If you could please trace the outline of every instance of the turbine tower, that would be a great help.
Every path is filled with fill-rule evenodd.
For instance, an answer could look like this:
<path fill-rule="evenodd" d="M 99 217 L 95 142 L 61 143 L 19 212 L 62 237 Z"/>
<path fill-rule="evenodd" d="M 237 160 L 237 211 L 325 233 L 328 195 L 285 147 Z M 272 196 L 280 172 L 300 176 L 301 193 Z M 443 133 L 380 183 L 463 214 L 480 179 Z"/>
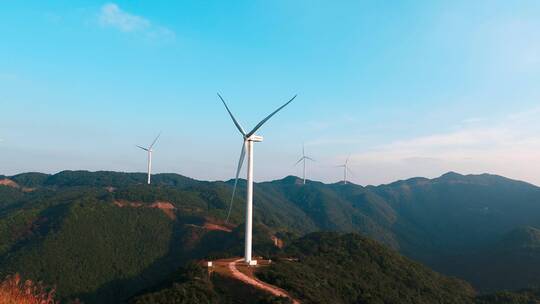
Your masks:
<path fill-rule="evenodd" d="M 346 160 L 344 164 L 336 167 L 343 167 L 344 173 L 344 178 L 343 180 L 344 184 L 347 184 L 347 176 L 349 172 L 352 176 L 352 172 L 349 168 L 348 163 L 350 156 L 351 155 L 349 155 Z"/>
<path fill-rule="evenodd" d="M 303 144 L 302 149 L 302 156 L 295 164 L 295 166 L 299 164 L 301 162 L 303 162 L 303 184 L 306 184 L 306 160 L 316 161 L 310 157 L 306 156 L 305 153 L 305 148 Z"/>
<path fill-rule="evenodd" d="M 147 151 L 148 157 L 148 170 L 147 168 L 148 173 L 147 180 L 147 184 L 150 184 L 151 182 L 151 175 L 152 157 L 153 147 L 157 141 L 161 134 L 162 133 L 159 133 L 150 146 L 146 148 L 141 146 L 137 145 L 137 147 L 145 151 Z"/>
<path fill-rule="evenodd" d="M 233 122 L 243 137 L 243 141 L 234 184 L 230 205 L 226 221 L 228 222 L 229 219 L 236 190 L 239 174 L 243 165 L 244 160 L 247 148 L 248 161 L 247 162 L 247 176 L 246 211 L 245 236 L 245 251 L 244 260 L 249 265 L 255 265 L 257 261 L 252 261 L 252 226 L 253 204 L 253 152 L 254 142 L 263 142 L 263 137 L 255 134 L 256 131 L 264 125 L 269 119 L 295 99 L 296 95 L 287 102 L 258 123 L 250 132 L 245 132 L 230 110 L 222 96 L 219 93 L 217 94 L 223 103 Z"/>

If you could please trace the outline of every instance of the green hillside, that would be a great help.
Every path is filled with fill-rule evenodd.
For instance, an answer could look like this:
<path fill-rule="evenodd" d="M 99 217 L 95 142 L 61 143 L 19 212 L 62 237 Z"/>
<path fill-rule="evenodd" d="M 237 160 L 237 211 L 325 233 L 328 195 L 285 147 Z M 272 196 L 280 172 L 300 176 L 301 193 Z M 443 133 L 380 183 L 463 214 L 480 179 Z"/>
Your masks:
<path fill-rule="evenodd" d="M 441 275 L 388 249 L 373 241 L 355 234 L 313 233 L 294 241 L 272 258 L 275 260 L 271 267 L 259 269 L 257 273 L 260 279 L 277 285 L 287 290 L 303 303 L 412 303 L 507 304 L 530 304 L 540 302 L 540 291 L 531 289 L 512 292 L 505 291 L 491 294 L 476 295 L 470 285 L 460 280 Z M 216 274 L 209 276 L 209 272 L 194 263 L 181 268 L 160 284 L 131 299 L 130 303 L 139 304 L 202 303 L 220 304 L 229 303 L 291 303 L 286 299 L 275 298 Z"/>
<path fill-rule="evenodd" d="M 189 229 L 170 219 L 159 209 L 121 208 L 92 199 L 86 198 L 67 204 L 56 205 L 40 212 L 33 209 L 15 214 L 6 226 L 9 230 L 7 246 L 1 247 L 3 253 L 0 264 L 1 273 L 21 272 L 25 277 L 56 284 L 60 297 L 77 297 L 90 302 L 115 302 L 152 283 L 167 273 L 170 267 L 177 267 L 193 256 L 192 252 L 197 250 L 201 232 Z M 2 232 L 2 239 L 7 237 Z"/>
<path fill-rule="evenodd" d="M 220 275 L 216 273 L 209 274 L 208 270 L 194 263 L 190 263 L 184 267 L 180 268 L 168 278 L 158 285 L 153 287 L 130 299 L 128 303 L 135 304 L 224 304 L 251 304 L 255 303 L 264 304 L 290 304 L 290 300 L 272 296 L 253 287 Z"/>
<path fill-rule="evenodd" d="M 287 247 L 283 255 L 298 258 L 298 261 L 281 261 L 273 263 L 271 267 L 260 271 L 257 275 L 265 281 L 279 286 L 291 292 L 304 303 L 427 303 L 473 303 L 474 291 L 467 283 L 443 276 L 388 249 L 373 241 L 355 234 L 339 235 L 335 233 L 314 233 L 301 238 Z"/>
<path fill-rule="evenodd" d="M 474 253 L 465 255 L 457 258 L 453 256 L 444 264 L 447 268 L 445 272 L 464 278 L 474 285 L 482 286 L 484 291 L 488 291 L 493 292 L 502 289 L 514 290 L 529 287 L 535 288 L 539 286 L 540 278 L 540 230 L 532 227 L 521 227 L 513 230 L 504 236 L 500 240 L 489 246 Z"/>
<path fill-rule="evenodd" d="M 449 173 L 435 179 L 413 179 L 370 188 L 387 202 L 399 215 L 394 231 L 402 241 L 403 252 L 413 257 L 419 253 L 444 254 L 462 253 L 480 248 L 497 240 L 512 229 L 525 225 L 540 226 L 540 188 L 529 184 L 492 175 L 463 176 L 456 173 Z"/>
<path fill-rule="evenodd" d="M 421 265 L 401 256 L 397 253 L 375 242 L 355 234 L 342 235 L 335 233 L 312 233 L 293 242 L 277 255 L 279 256 L 299 259 L 296 261 L 278 260 L 267 268 L 260 268 L 257 273 L 260 279 L 279 286 L 290 292 L 303 303 L 442 303 L 473 303 L 475 294 L 473 290 L 467 283 L 438 274 Z M 195 265 L 182 269 L 174 276 L 154 289 L 132 299 L 132 303 L 140 304 L 199 303 L 288 303 L 288 300 L 268 297 L 256 292 L 245 286 L 236 284 L 215 273 L 209 276 L 207 271 Z"/>
<path fill-rule="evenodd" d="M 478 296 L 476 300 L 476 304 L 533 304 L 540 303 L 540 290 L 536 289 L 526 289 L 513 292 L 506 291 L 498 292 L 491 294 L 486 295 Z"/>
<path fill-rule="evenodd" d="M 177 176 L 162 177 L 163 185 L 150 186 L 143 184 L 132 184 L 130 175 L 103 172 L 78 174 L 71 172 L 42 179 L 33 191 L 27 192 L 12 187 L 0 186 L 0 193 L 4 193 L 0 202 L 0 276 L 18 272 L 26 278 L 57 286 L 57 293 L 60 298 L 79 298 L 88 303 L 118 303 L 166 278 L 173 271 L 190 260 L 206 257 L 223 257 L 242 254 L 243 226 L 238 226 L 230 232 L 205 229 L 204 224 L 209 221 L 220 224 L 219 217 L 224 215 L 226 198 L 230 193 L 226 184 L 208 186 L 202 181 L 198 189 L 191 188 L 191 180 Z M 255 227 L 255 248 L 257 252 L 268 253 L 274 249 L 270 236 L 275 232 L 258 223 Z M 153 206 L 157 201 L 174 206 L 174 210 L 162 210 Z M 18 181 L 30 181 L 23 175 L 18 175 Z"/>
<path fill-rule="evenodd" d="M 497 244 L 500 250 L 512 250 L 520 248 L 523 249 L 533 249 L 540 248 L 540 229 L 528 226 L 520 227 L 515 229 L 510 232 L 503 238 L 499 244 Z"/>
<path fill-rule="evenodd" d="M 65 171 L 57 174 L 26 173 L 6 178 L 17 184 L 0 185 L 0 276 L 17 271 L 33 279 L 57 285 L 60 296 L 113 302 L 133 295 L 158 280 L 170 275 L 173 270 L 194 258 L 240 255 L 242 251 L 245 182 L 241 180 L 231 219 L 231 232 L 205 229 L 205 223 L 224 224 L 233 182 L 204 182 L 173 174 L 155 174 L 151 186 L 145 184 L 145 173 Z M 255 253 L 267 255 L 276 253 L 269 236 L 277 236 L 285 240 L 317 231 L 358 232 L 443 273 L 467 279 L 479 290 L 518 289 L 540 284 L 540 276 L 529 265 L 538 265 L 537 229 L 524 227 L 540 227 L 540 187 L 491 175 L 466 176 L 450 173 L 435 179 L 416 178 L 387 185 L 364 187 L 352 184 L 326 184 L 310 181 L 304 186 L 297 177 L 255 184 L 254 213 L 256 245 Z M 155 204 L 164 204 L 175 209 L 158 209 Z M 505 267 L 490 267 L 491 262 Z"/>

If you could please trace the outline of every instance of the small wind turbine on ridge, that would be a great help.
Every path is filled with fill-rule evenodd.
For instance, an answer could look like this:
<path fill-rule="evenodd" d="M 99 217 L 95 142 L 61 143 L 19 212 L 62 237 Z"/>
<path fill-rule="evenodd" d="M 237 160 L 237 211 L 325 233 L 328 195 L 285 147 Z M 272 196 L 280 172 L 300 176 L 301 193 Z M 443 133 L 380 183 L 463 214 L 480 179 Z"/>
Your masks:
<path fill-rule="evenodd" d="M 264 141 L 262 136 L 255 135 L 255 132 L 261 128 L 269 119 L 295 99 L 296 95 L 287 102 L 258 123 L 250 132 L 245 132 L 232 113 L 221 95 L 217 94 L 223 103 L 232 120 L 236 127 L 242 135 L 243 141 L 239 160 L 229 209 L 226 222 L 228 222 L 229 219 L 236 190 L 239 174 L 242 167 L 247 149 L 248 160 L 247 163 L 247 182 L 246 205 L 245 241 L 245 251 L 244 260 L 249 265 L 255 265 L 257 261 L 252 261 L 252 228 L 253 206 L 253 151 L 254 143 Z"/>
<path fill-rule="evenodd" d="M 156 138 L 154 140 L 149 147 L 146 148 L 138 145 L 135 147 L 137 147 L 145 151 L 147 151 L 148 157 L 148 165 L 147 169 L 148 173 L 147 180 L 147 184 L 150 184 L 151 182 L 151 175 L 152 157 L 153 147 L 157 141 L 161 134 L 161 131 Z"/>
<path fill-rule="evenodd" d="M 344 164 L 336 167 L 343 167 L 344 173 L 344 178 L 343 180 L 344 184 L 347 184 L 347 180 L 348 174 L 349 172 L 352 176 L 352 172 L 349 168 L 348 162 L 350 157 L 350 155 L 349 155 L 346 160 Z"/>
<path fill-rule="evenodd" d="M 295 164 L 295 166 L 299 164 L 301 162 L 303 162 L 303 184 L 306 184 L 306 160 L 316 161 L 313 159 L 305 155 L 305 147 L 303 143 L 302 150 L 302 156 Z"/>

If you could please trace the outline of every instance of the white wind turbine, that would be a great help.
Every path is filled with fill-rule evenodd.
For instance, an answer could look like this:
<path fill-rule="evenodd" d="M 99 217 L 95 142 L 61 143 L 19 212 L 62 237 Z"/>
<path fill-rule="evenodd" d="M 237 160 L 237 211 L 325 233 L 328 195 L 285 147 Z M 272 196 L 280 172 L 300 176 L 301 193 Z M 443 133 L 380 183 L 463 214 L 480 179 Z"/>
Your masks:
<path fill-rule="evenodd" d="M 301 162 L 303 162 L 303 184 L 307 183 L 306 182 L 306 160 L 316 161 L 310 157 L 309 157 L 305 155 L 305 148 L 303 144 L 302 149 L 302 156 L 295 164 L 295 166 L 299 164 Z"/>
<path fill-rule="evenodd" d="M 247 164 L 247 179 L 246 212 L 245 235 L 245 251 L 244 260 L 249 265 L 255 265 L 257 261 L 252 261 L 252 227 L 253 205 L 253 142 L 262 142 L 264 137 L 255 135 L 255 132 L 274 115 L 290 103 L 296 98 L 296 95 L 287 102 L 258 123 L 250 132 L 245 132 L 241 125 L 237 121 L 219 92 L 218 95 L 238 130 L 239 130 L 243 138 L 242 148 L 237 168 L 235 180 L 229 209 L 227 217 L 227 222 L 228 222 L 237 185 L 238 179 L 244 160 L 247 148 L 248 159 Z"/>
<path fill-rule="evenodd" d="M 152 157 L 153 147 L 157 141 L 161 134 L 162 133 L 159 133 L 150 146 L 146 148 L 141 146 L 137 145 L 137 147 L 145 151 L 147 151 L 148 157 L 148 169 L 147 184 L 150 184 L 151 182 L 151 175 Z"/>
<path fill-rule="evenodd" d="M 344 164 L 336 167 L 343 167 L 344 173 L 344 180 L 343 178 L 344 184 L 347 184 L 347 180 L 348 174 L 349 172 L 352 176 L 352 172 L 349 168 L 348 162 L 350 157 L 350 155 L 349 155 L 346 160 Z"/>

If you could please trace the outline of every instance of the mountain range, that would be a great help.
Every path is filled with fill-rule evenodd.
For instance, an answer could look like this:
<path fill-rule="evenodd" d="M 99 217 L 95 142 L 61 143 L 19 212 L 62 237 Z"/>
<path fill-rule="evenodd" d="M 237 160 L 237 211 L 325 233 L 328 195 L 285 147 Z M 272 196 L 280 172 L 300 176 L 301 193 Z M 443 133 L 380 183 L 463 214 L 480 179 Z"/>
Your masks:
<path fill-rule="evenodd" d="M 244 200 L 241 194 L 235 199 L 230 223 L 224 223 L 233 183 L 200 181 L 175 174 L 155 174 L 152 185 L 146 185 L 145 173 L 65 171 L 56 174 L 26 173 L 10 176 L 0 176 L 0 275 L 18 272 L 27 277 L 57 285 L 58 293 L 62 298 L 80 298 L 90 303 L 113 303 L 130 298 L 166 279 L 178 268 L 195 259 L 236 256 L 242 253 Z M 320 231 L 357 233 L 377 241 L 390 250 L 394 250 L 439 272 L 466 280 L 480 293 L 506 289 L 520 289 L 540 284 L 540 194 L 540 187 L 494 175 L 462 175 L 451 172 L 434 179 L 414 178 L 378 186 L 365 186 L 337 183 L 331 185 L 309 180 L 304 186 L 299 178 L 291 176 L 275 181 L 256 183 L 254 197 L 255 253 L 264 256 L 279 255 L 280 248 L 294 243 L 304 235 Z M 240 193 L 244 191 L 245 181 L 239 181 Z"/>

